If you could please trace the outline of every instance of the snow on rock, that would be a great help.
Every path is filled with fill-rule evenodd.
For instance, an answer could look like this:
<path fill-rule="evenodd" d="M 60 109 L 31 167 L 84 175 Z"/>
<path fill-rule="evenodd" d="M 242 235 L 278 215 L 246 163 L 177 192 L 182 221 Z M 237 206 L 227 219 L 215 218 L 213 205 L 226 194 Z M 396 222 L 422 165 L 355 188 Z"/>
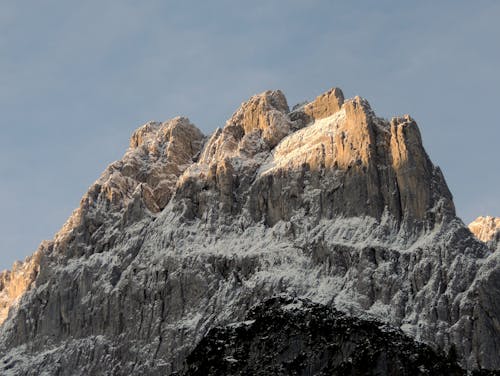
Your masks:
<path fill-rule="evenodd" d="M 103 374 L 103 364 L 114 374 L 166 374 L 181 371 L 187 356 L 212 327 L 243 321 L 250 307 L 278 294 L 310 299 L 362 318 L 375 319 L 402 330 L 415 339 L 447 351 L 453 344 L 462 365 L 468 368 L 500 368 L 499 290 L 500 256 L 475 239 L 456 216 L 450 192 L 439 169 L 432 164 L 424 150 L 416 122 L 407 115 L 388 121 L 377 117 L 363 98 L 346 100 L 337 88 L 311 102 L 290 112 L 283 93 L 271 90 L 251 98 L 240 107 L 222 129 L 217 130 L 208 140 L 186 118 L 177 118 L 165 123 L 149 123 L 137 130 L 123 159 L 111 165 L 83 198 L 80 206 L 52 241 L 40 248 L 36 263 L 38 272 L 16 300 L 0 330 L 0 372 L 27 375 L 46 372 L 62 374 Z M 8 282 L 0 286 L 0 294 L 5 294 Z"/>

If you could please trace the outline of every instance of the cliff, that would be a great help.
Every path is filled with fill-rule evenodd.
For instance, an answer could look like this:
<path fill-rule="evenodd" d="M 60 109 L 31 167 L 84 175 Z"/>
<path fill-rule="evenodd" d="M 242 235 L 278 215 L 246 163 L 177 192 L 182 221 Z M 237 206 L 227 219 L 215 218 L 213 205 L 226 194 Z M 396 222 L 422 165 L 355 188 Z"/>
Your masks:
<path fill-rule="evenodd" d="M 84 196 L 79 207 L 52 241 L 41 244 L 32 269 L 25 264 L 16 268 L 33 270 L 19 289 L 13 285 L 15 278 L 7 277 L 0 286 L 4 310 L 11 309 L 0 330 L 0 370 L 7 374 L 144 374 L 159 375 L 183 372 L 189 355 L 212 329 L 244 320 L 251 308 L 280 293 L 333 308 L 360 320 L 375 321 L 402 331 L 409 339 L 423 342 L 438 352 L 454 351 L 461 366 L 470 369 L 500 369 L 500 305 L 500 254 L 476 239 L 456 216 L 452 196 L 439 169 L 434 166 L 425 152 L 416 122 L 408 115 L 387 120 L 377 117 L 366 100 L 359 97 L 346 100 L 339 89 L 334 89 L 291 111 L 281 91 L 267 91 L 245 101 L 224 126 L 207 138 L 185 118 L 176 118 L 164 123 L 149 123 L 136 130 L 124 158 L 110 165 Z"/>
<path fill-rule="evenodd" d="M 485 217 L 478 217 L 472 222 L 468 225 L 469 230 L 476 236 L 476 238 L 488 244 L 489 247 L 493 250 L 497 249 L 500 245 L 500 218 L 496 217 L 487 216 Z"/>

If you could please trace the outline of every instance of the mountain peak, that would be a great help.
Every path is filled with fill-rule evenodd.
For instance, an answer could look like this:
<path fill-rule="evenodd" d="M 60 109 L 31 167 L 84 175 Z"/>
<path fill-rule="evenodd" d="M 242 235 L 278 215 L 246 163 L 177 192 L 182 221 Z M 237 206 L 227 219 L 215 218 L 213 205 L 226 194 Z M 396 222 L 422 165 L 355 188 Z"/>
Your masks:
<path fill-rule="evenodd" d="M 408 114 L 388 121 L 376 116 L 366 100 L 360 97 L 345 100 L 340 89 L 335 88 L 290 112 L 285 96 L 280 90 L 262 92 L 242 104 L 221 129 L 217 129 L 208 139 L 186 118 L 178 117 L 163 123 L 150 122 L 137 129 L 123 158 L 111 164 L 85 194 L 75 212 L 52 241 L 42 244 L 35 256 L 0 276 L 0 318 L 10 311 L 0 333 L 0 371 L 29 375 L 37 373 L 64 374 L 62 370 L 82 369 L 86 374 L 101 374 L 112 368 L 118 373 L 167 374 L 180 371 L 190 351 L 216 325 L 242 321 L 251 306 L 280 293 L 335 307 L 356 316 L 379 320 L 413 338 L 456 353 L 463 365 L 471 369 L 480 367 L 499 368 L 500 331 L 494 321 L 499 313 L 498 271 L 500 252 L 491 252 L 467 230 L 455 215 L 452 198 L 440 169 L 432 164 L 425 151 L 417 124 Z"/>
<path fill-rule="evenodd" d="M 384 214 L 389 214 L 398 229 L 404 227 L 408 232 L 417 234 L 424 229 L 430 229 L 445 216 L 454 217 L 454 207 L 451 196 L 440 170 L 432 164 L 425 152 L 416 122 L 408 115 L 393 118 L 390 122 L 376 116 L 367 100 L 358 96 L 345 101 L 341 89 L 334 88 L 290 112 L 285 97 L 281 91 L 268 91 L 252 97 L 242 104 L 222 129 L 215 132 L 205 146 L 197 163 L 188 168 L 179 181 L 177 198 L 185 197 L 184 209 L 196 217 L 203 216 L 223 202 L 227 210 L 249 212 L 254 220 L 262 220 L 271 225 L 281 220 L 288 221 L 302 206 L 307 195 L 309 204 L 315 206 L 316 220 L 338 216 L 369 216 L 380 220 Z M 288 192 L 282 188 L 294 180 L 299 188 L 309 181 L 308 188 L 328 193 L 328 197 L 314 197 L 303 188 Z M 210 197 L 218 199 L 209 205 L 205 197 L 207 184 L 219 193 Z M 203 183 L 191 184 L 191 178 Z"/>
<path fill-rule="evenodd" d="M 490 245 L 493 250 L 497 245 L 500 246 L 500 217 L 484 216 L 480 216 L 468 225 L 468 227 L 472 233 L 476 236 L 476 238 Z"/>
<path fill-rule="evenodd" d="M 241 132 L 241 136 L 251 134 L 255 132 L 260 132 L 262 138 L 270 147 L 274 147 L 278 142 L 290 132 L 290 124 L 285 115 L 289 112 L 287 101 L 283 93 L 279 90 L 269 90 L 257 95 L 253 96 L 247 101 L 243 103 L 240 107 L 226 123 L 225 129 L 237 129 L 234 133 L 237 140 L 240 136 L 237 131 Z"/>
<path fill-rule="evenodd" d="M 339 111 L 342 106 L 344 102 L 344 96 L 342 90 L 338 88 L 333 88 L 325 93 L 320 95 L 310 102 L 305 105 L 302 110 L 305 114 L 311 117 L 312 119 L 317 120 L 330 116 Z"/>
<path fill-rule="evenodd" d="M 191 133 L 194 138 L 203 134 L 196 126 L 192 124 L 188 118 L 179 116 L 162 123 L 153 121 L 149 121 L 134 131 L 130 139 L 130 148 L 135 149 L 143 145 L 151 146 L 151 144 L 155 144 L 159 146 L 164 143 L 168 143 L 172 141 L 171 138 L 178 134 L 184 133 L 188 134 Z"/>

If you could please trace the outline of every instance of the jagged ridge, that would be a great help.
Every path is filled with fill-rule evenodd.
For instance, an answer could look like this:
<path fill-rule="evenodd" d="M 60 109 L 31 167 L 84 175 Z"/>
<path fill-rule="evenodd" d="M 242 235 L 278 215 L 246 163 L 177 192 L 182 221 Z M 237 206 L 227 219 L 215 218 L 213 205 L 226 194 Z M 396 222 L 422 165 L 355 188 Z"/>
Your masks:
<path fill-rule="evenodd" d="M 284 94 L 273 90 L 253 97 L 204 143 L 204 135 L 184 117 L 165 123 L 148 123 L 135 132 L 125 158 L 111 165 L 83 198 L 80 207 L 51 242 L 41 245 L 35 273 L 30 274 L 18 305 L 13 305 L 0 333 L 0 350 L 5 370 L 28 375 L 44 372 L 110 374 L 136 373 L 163 374 L 180 370 L 188 353 L 212 326 L 242 319 L 250 306 L 280 292 L 290 293 L 400 327 L 410 336 L 446 350 L 454 343 L 461 363 L 468 368 L 499 368 L 500 332 L 497 321 L 500 311 L 495 298 L 500 296 L 498 256 L 479 243 L 455 216 L 452 198 L 440 170 L 432 165 L 423 148 L 416 123 L 408 115 L 388 122 L 375 116 L 368 103 L 359 97 L 345 101 L 340 89 L 335 89 L 290 112 Z"/>

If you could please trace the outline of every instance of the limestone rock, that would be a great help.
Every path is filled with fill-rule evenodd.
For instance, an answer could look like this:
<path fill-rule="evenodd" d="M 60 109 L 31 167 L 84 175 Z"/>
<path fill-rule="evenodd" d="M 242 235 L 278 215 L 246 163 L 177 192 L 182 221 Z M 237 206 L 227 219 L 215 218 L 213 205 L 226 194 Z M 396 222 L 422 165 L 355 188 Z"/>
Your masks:
<path fill-rule="evenodd" d="M 493 250 L 500 246 L 500 217 L 495 217 L 487 216 L 485 217 L 478 217 L 472 222 L 468 225 L 469 230 L 480 240 L 488 244 Z"/>
<path fill-rule="evenodd" d="M 268 91 L 252 97 L 239 108 L 226 123 L 222 131 L 216 131 L 210 139 L 201 156 L 200 162 L 207 164 L 235 156 L 246 156 L 251 157 L 260 152 L 272 148 L 284 137 L 290 133 L 291 125 L 287 115 L 289 111 L 288 104 L 282 92 L 278 91 Z"/>
<path fill-rule="evenodd" d="M 30 288 L 38 273 L 39 269 L 40 250 L 39 250 L 22 262 L 15 262 L 12 269 L 0 273 L 0 325 L 4 322 L 7 317 L 10 307 L 16 304 L 17 300 Z"/>
<path fill-rule="evenodd" d="M 290 220 L 294 211 L 304 206 L 304 196 L 309 195 L 304 188 L 322 193 L 310 199 L 320 217 L 331 218 L 338 216 L 370 216 L 380 219 L 386 211 L 402 226 L 417 232 L 423 227 L 432 227 L 437 219 L 432 216 L 454 216 L 454 207 L 451 195 L 439 169 L 433 166 L 424 150 L 416 123 L 408 117 L 395 119 L 391 123 L 376 117 L 366 101 L 357 97 L 345 102 L 341 108 L 332 115 L 317 121 L 285 138 L 277 147 L 260 170 L 250 199 L 252 203 L 249 208 L 256 219 L 263 217 L 268 223 L 273 224 L 280 220 Z M 281 188 L 293 181 L 295 189 L 288 192 Z"/>
<path fill-rule="evenodd" d="M 344 102 L 344 96 L 342 92 L 339 88 L 333 88 L 325 93 L 319 96 L 313 101 L 307 104 L 303 107 L 302 111 L 312 119 L 317 120 L 330 116 L 340 110 Z"/>
<path fill-rule="evenodd" d="M 179 177 L 193 162 L 198 156 L 205 140 L 203 134 L 186 118 L 178 117 L 164 123 L 150 122 L 137 129 L 131 137 L 129 149 L 121 160 L 111 164 L 83 197 L 78 207 L 55 237 L 55 249 L 66 256 L 88 253 L 101 252 L 111 247 L 118 231 L 127 223 L 135 221 L 144 216 L 153 215 L 161 211 L 169 201 Z M 137 207 L 144 206 L 143 210 Z"/>
<path fill-rule="evenodd" d="M 180 202 L 186 218 L 218 215 L 215 213 L 207 213 L 210 207 L 221 207 L 224 212 L 233 212 L 242 210 L 242 202 L 245 198 L 243 192 L 248 189 L 256 170 L 277 143 L 293 131 L 293 125 L 288 115 L 289 110 L 287 102 L 282 91 L 268 91 L 252 97 L 239 108 L 226 123 L 222 130 L 217 129 L 206 144 L 197 163 L 193 164 L 179 179 L 176 197 Z"/>
<path fill-rule="evenodd" d="M 58 374 L 63 375 L 137 374 L 160 375 L 182 372 L 187 356 L 212 328 L 245 319 L 250 307 L 280 293 L 330 306 L 361 319 L 377 320 L 402 331 L 411 338 L 447 352 L 453 349 L 461 365 L 468 369 L 500 369 L 499 284 L 500 252 L 492 252 L 474 237 L 455 214 L 452 198 L 441 172 L 426 156 L 416 122 L 406 115 L 389 121 L 376 116 L 366 100 L 358 97 L 344 101 L 340 91 L 336 90 L 290 112 L 282 92 L 272 90 L 250 98 L 207 142 L 199 130 L 183 117 L 164 123 L 148 123 L 135 132 L 124 158 L 112 164 L 86 193 L 81 204 L 54 239 L 41 247 L 31 276 L 14 304 L 8 299 L 9 314 L 0 329 L 0 373 L 20 375 Z M 3 282 L 0 294 L 9 295 L 9 283 Z M 4 281 L 16 279 L 13 274 L 4 275 Z"/>

